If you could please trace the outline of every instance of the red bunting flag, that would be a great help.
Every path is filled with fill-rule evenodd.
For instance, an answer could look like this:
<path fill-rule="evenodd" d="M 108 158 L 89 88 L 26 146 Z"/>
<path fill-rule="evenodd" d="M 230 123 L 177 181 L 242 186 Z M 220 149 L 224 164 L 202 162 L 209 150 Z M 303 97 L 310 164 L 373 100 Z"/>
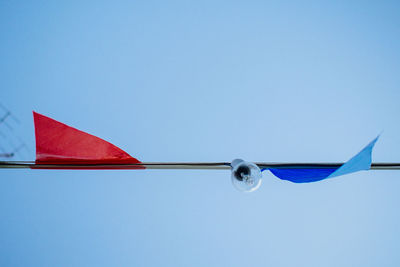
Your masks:
<path fill-rule="evenodd" d="M 117 169 L 144 169 L 144 166 L 124 166 L 120 164 L 140 164 L 140 161 L 132 157 L 127 153 L 114 145 L 102 139 L 74 128 L 33 111 L 34 119 L 36 143 L 36 164 L 45 164 L 93 164 L 93 167 L 86 167 L 86 169 L 116 169 L 116 167 L 106 166 L 97 166 L 95 165 L 114 164 L 119 164 Z"/>

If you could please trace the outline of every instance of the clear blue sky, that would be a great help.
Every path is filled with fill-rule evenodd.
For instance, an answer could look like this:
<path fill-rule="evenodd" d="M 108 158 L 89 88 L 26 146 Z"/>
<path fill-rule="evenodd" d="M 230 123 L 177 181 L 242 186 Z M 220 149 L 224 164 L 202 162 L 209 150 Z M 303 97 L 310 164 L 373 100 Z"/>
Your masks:
<path fill-rule="evenodd" d="M 373 161 L 400 161 L 400 75 L 400 6 L 397 1 L 297 1 L 125 1 L 28 1 L 0 0 L 0 99 L 22 122 L 18 133 L 29 145 L 32 153 L 28 160 L 34 160 L 34 133 L 31 110 L 36 111 L 112 142 L 142 161 L 229 161 L 237 157 L 252 161 L 346 161 L 383 130 L 373 154 Z M 400 226 L 399 205 L 400 171 L 362 172 L 311 184 L 294 184 L 280 180 L 265 172 L 261 189 L 251 194 L 238 193 L 231 185 L 229 171 L 78 171 L 0 170 L 0 266 L 327 266 L 400 266 Z"/>

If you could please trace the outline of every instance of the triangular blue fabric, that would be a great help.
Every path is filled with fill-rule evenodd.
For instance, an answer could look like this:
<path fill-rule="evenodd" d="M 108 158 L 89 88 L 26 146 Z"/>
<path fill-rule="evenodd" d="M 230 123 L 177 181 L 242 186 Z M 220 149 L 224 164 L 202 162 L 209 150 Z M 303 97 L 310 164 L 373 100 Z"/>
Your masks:
<path fill-rule="evenodd" d="M 338 168 L 330 168 L 328 169 L 322 168 L 320 169 L 269 169 L 275 176 L 283 180 L 287 180 L 296 183 L 306 183 L 313 182 L 325 179 L 335 172 Z"/>
<path fill-rule="evenodd" d="M 378 135 L 374 140 L 369 143 L 366 147 L 348 161 L 341 166 L 337 168 L 303 169 L 305 168 L 297 169 L 279 169 L 273 168 L 269 169 L 275 176 L 283 180 L 287 180 L 296 183 L 304 183 L 313 182 L 325 179 L 343 175 L 363 170 L 369 170 L 371 166 L 372 158 L 372 151 L 375 144 L 379 137 Z M 263 169 L 263 171 L 267 169 Z"/>

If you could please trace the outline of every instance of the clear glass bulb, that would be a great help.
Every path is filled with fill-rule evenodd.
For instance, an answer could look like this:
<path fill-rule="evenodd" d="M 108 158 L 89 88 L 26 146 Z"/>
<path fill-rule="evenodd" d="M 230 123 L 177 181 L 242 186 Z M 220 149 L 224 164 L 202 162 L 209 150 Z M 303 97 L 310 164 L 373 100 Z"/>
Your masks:
<path fill-rule="evenodd" d="M 240 159 L 234 159 L 231 164 L 232 170 L 231 179 L 234 186 L 236 188 L 240 191 L 245 192 L 250 192 L 254 191 L 260 187 L 262 175 L 261 171 L 257 165 Z"/>

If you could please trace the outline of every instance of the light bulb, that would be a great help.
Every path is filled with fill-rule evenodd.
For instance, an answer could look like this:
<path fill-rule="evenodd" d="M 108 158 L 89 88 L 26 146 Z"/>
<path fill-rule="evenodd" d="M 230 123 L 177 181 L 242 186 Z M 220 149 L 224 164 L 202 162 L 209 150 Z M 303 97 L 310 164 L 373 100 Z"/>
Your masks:
<path fill-rule="evenodd" d="M 233 184 L 239 191 L 246 192 L 250 192 L 254 191 L 259 188 L 261 184 L 261 180 L 262 176 L 261 171 L 257 165 L 240 159 L 234 159 L 231 164 L 232 171 L 231 178 Z"/>

